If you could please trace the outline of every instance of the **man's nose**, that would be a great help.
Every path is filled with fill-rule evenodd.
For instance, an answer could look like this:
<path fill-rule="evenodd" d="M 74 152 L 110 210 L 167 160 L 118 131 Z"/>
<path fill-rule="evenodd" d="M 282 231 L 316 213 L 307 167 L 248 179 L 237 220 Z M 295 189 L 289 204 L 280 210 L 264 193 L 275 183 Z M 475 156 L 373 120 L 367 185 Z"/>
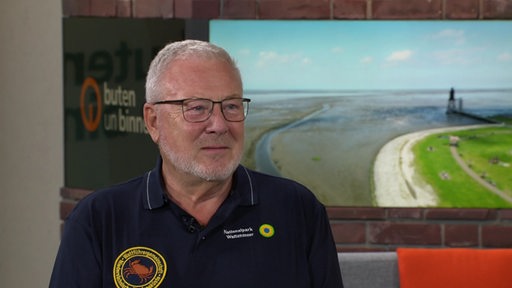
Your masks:
<path fill-rule="evenodd" d="M 213 106 L 211 114 L 208 120 L 209 124 L 208 127 L 208 131 L 220 133 L 222 133 L 228 130 L 227 120 L 225 118 L 223 114 L 222 109 L 221 103 L 214 103 Z"/>

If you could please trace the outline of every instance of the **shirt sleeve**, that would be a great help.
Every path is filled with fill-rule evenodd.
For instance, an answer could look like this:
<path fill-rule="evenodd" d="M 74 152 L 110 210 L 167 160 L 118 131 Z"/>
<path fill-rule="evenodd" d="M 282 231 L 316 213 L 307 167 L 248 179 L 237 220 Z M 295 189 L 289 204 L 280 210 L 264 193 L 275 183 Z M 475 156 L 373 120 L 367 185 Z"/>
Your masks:
<path fill-rule="evenodd" d="M 325 208 L 322 204 L 316 201 L 315 209 L 313 209 L 314 213 L 309 224 L 312 225 L 311 231 L 314 231 L 311 236 L 309 256 L 309 267 L 312 278 L 313 288 L 343 288 L 342 278 L 336 248 L 328 218 Z"/>
<path fill-rule="evenodd" d="M 64 229 L 58 253 L 55 262 L 49 286 L 51 288 L 67 288 L 90 287 L 102 287 L 102 276 L 100 260 L 100 250 L 96 245 L 97 241 L 94 241 L 94 234 L 90 226 L 84 224 L 76 219 L 77 213 L 84 212 L 83 211 L 74 211 L 73 215 L 65 222 Z"/>

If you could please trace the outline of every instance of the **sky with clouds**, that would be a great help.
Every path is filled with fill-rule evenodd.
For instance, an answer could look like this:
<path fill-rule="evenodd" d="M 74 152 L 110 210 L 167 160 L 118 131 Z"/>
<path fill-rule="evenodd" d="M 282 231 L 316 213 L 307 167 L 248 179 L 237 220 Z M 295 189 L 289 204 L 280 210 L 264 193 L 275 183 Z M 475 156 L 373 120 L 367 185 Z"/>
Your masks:
<path fill-rule="evenodd" d="M 245 90 L 294 90 L 407 89 L 447 89 L 452 86 L 458 89 L 499 88 L 512 88 L 512 21 L 335 21 L 291 20 L 265 21 L 259 20 L 212 20 L 210 24 L 210 41 L 223 47 L 236 59 L 242 73 Z"/>

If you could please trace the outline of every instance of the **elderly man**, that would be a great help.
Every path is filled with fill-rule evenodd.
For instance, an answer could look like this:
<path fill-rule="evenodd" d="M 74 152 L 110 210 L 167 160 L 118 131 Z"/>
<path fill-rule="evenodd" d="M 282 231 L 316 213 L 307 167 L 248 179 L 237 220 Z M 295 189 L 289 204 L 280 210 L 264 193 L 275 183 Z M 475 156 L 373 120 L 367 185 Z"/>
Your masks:
<path fill-rule="evenodd" d="M 146 126 L 153 141 L 158 145 L 161 156 L 153 170 L 128 182 L 94 192 L 79 203 L 66 222 L 62 240 L 49 287 L 258 287 L 343 287 L 335 247 L 325 209 L 307 188 L 293 181 L 266 175 L 250 170 L 240 165 L 244 139 L 244 121 L 247 115 L 250 99 L 244 98 L 240 73 L 231 57 L 221 48 L 206 42 L 189 40 L 170 44 L 161 50 L 152 62 L 147 76 L 144 115 Z"/>

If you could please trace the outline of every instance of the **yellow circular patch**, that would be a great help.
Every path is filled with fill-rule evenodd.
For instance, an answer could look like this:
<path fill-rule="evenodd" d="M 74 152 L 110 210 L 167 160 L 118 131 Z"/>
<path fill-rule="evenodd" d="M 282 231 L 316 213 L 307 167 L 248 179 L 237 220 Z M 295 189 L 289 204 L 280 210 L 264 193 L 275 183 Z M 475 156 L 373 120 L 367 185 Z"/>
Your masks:
<path fill-rule="evenodd" d="M 118 256 L 114 264 L 113 271 L 113 276 L 116 287 L 121 288 L 141 287 L 146 288 L 155 288 L 159 286 L 165 277 L 167 268 L 165 260 L 158 252 L 150 248 L 138 246 L 127 249 Z"/>
<path fill-rule="evenodd" d="M 270 237 L 274 236 L 275 232 L 275 230 L 273 226 L 269 224 L 264 224 L 259 227 L 259 232 L 263 237 L 267 238 L 271 238 Z"/>

